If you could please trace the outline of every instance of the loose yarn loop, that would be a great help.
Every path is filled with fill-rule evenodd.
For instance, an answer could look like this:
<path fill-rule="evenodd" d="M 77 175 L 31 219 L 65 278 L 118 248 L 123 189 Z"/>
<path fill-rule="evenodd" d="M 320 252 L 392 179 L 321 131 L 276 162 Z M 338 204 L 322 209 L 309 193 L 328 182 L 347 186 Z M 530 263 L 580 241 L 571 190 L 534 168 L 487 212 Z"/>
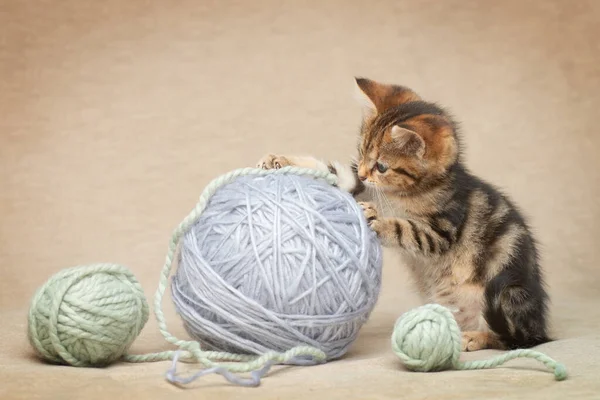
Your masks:
<path fill-rule="evenodd" d="M 96 264 L 66 269 L 49 279 L 35 294 L 30 307 L 28 319 L 28 338 L 36 353 L 48 361 L 82 367 L 107 365 L 119 359 L 128 349 L 148 320 L 149 308 L 140 284 L 127 268 L 114 264 Z"/>
<path fill-rule="evenodd" d="M 555 373 L 555 379 L 560 381 L 567 378 L 567 372 L 565 366 L 557 362 L 543 353 L 529 349 L 513 350 L 488 360 L 463 362 L 459 360 L 461 352 L 461 333 L 458 325 L 450 310 L 438 304 L 427 304 L 404 313 L 396 322 L 392 336 L 392 349 L 402 362 L 409 370 L 422 372 L 437 371 L 452 369 L 464 370 L 487 369 L 501 365 L 516 358 L 532 358 L 538 360 Z"/>

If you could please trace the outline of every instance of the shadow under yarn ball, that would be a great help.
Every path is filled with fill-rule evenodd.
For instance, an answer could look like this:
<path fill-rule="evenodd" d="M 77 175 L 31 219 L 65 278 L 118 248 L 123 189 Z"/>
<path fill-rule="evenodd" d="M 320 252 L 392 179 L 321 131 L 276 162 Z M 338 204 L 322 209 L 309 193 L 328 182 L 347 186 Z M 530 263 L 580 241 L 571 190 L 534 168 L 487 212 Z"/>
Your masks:
<path fill-rule="evenodd" d="M 173 301 L 189 335 L 213 350 L 252 354 L 261 354 L 269 350 L 284 351 L 298 345 L 309 345 L 323 350 L 329 359 L 335 359 L 346 353 L 377 302 L 381 284 L 382 250 L 376 235 L 368 226 L 360 207 L 350 195 L 321 180 L 303 176 L 275 174 L 262 176 L 243 176 L 218 189 L 202 214 L 180 241 L 179 264 L 172 282 Z"/>

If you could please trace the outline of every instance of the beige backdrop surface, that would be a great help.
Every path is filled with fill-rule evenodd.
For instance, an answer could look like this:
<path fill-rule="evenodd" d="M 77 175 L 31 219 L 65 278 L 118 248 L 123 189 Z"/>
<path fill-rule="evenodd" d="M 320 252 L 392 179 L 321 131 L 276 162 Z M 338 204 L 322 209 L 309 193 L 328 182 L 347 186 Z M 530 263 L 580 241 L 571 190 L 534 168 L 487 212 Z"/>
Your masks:
<path fill-rule="evenodd" d="M 600 2 L 596 1 L 349 1 L 119 1 L 35 1 L 1 0 L 0 5 L 0 383 L 0 398 L 54 399 L 161 398 L 296 398 L 359 399 L 558 398 L 598 398 L 600 389 L 600 280 L 599 257 L 600 179 L 598 112 L 600 105 Z M 539 348 L 567 364 L 572 378 L 558 384 L 534 362 L 513 362 L 507 367 L 489 371 L 418 374 L 402 370 L 389 348 L 389 335 L 395 318 L 419 303 L 392 253 L 386 253 L 383 294 L 372 317 L 346 359 L 318 367 L 285 369 L 267 377 L 260 388 L 240 389 L 227 384 L 218 376 L 207 377 L 182 390 L 162 379 L 168 363 L 141 365 L 119 364 L 103 370 L 48 366 L 33 359 L 25 337 L 27 304 L 37 286 L 64 267 L 100 261 L 120 262 L 130 267 L 152 297 L 172 229 L 191 208 L 205 185 L 218 174 L 253 163 L 266 152 L 303 153 L 343 160 L 352 155 L 361 112 L 352 96 L 354 75 L 409 85 L 426 97 L 448 106 L 462 123 L 468 163 L 476 173 L 503 187 L 526 211 L 541 243 L 547 280 L 553 300 L 553 329 L 559 340 Z M 152 319 L 132 351 L 153 351 L 167 348 Z M 184 335 L 167 300 L 168 321 L 178 334 Z M 468 358 L 484 358 L 494 352 L 472 353 Z"/>

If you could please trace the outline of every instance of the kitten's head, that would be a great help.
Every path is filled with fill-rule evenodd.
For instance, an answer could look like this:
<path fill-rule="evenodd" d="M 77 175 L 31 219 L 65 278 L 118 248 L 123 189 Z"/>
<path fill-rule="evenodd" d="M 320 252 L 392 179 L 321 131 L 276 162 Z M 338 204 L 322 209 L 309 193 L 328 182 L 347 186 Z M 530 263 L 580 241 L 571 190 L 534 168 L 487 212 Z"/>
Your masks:
<path fill-rule="evenodd" d="M 402 86 L 385 84 L 362 78 L 356 78 L 359 93 L 365 101 L 365 111 L 360 138 L 357 170 L 359 178 L 369 185 L 406 195 L 419 192 L 443 180 L 449 168 L 458 161 L 459 149 L 453 121 L 443 110 L 434 104 L 423 101 L 417 94 L 410 89 Z"/>

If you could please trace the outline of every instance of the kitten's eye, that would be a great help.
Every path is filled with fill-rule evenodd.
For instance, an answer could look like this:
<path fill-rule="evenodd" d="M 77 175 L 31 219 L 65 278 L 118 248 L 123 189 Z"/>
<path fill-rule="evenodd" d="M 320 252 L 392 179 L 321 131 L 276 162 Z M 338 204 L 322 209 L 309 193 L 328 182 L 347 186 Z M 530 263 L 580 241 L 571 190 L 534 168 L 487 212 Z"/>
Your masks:
<path fill-rule="evenodd" d="M 377 170 L 381 173 L 385 173 L 388 169 L 388 166 L 380 162 L 377 162 L 376 165 Z"/>

